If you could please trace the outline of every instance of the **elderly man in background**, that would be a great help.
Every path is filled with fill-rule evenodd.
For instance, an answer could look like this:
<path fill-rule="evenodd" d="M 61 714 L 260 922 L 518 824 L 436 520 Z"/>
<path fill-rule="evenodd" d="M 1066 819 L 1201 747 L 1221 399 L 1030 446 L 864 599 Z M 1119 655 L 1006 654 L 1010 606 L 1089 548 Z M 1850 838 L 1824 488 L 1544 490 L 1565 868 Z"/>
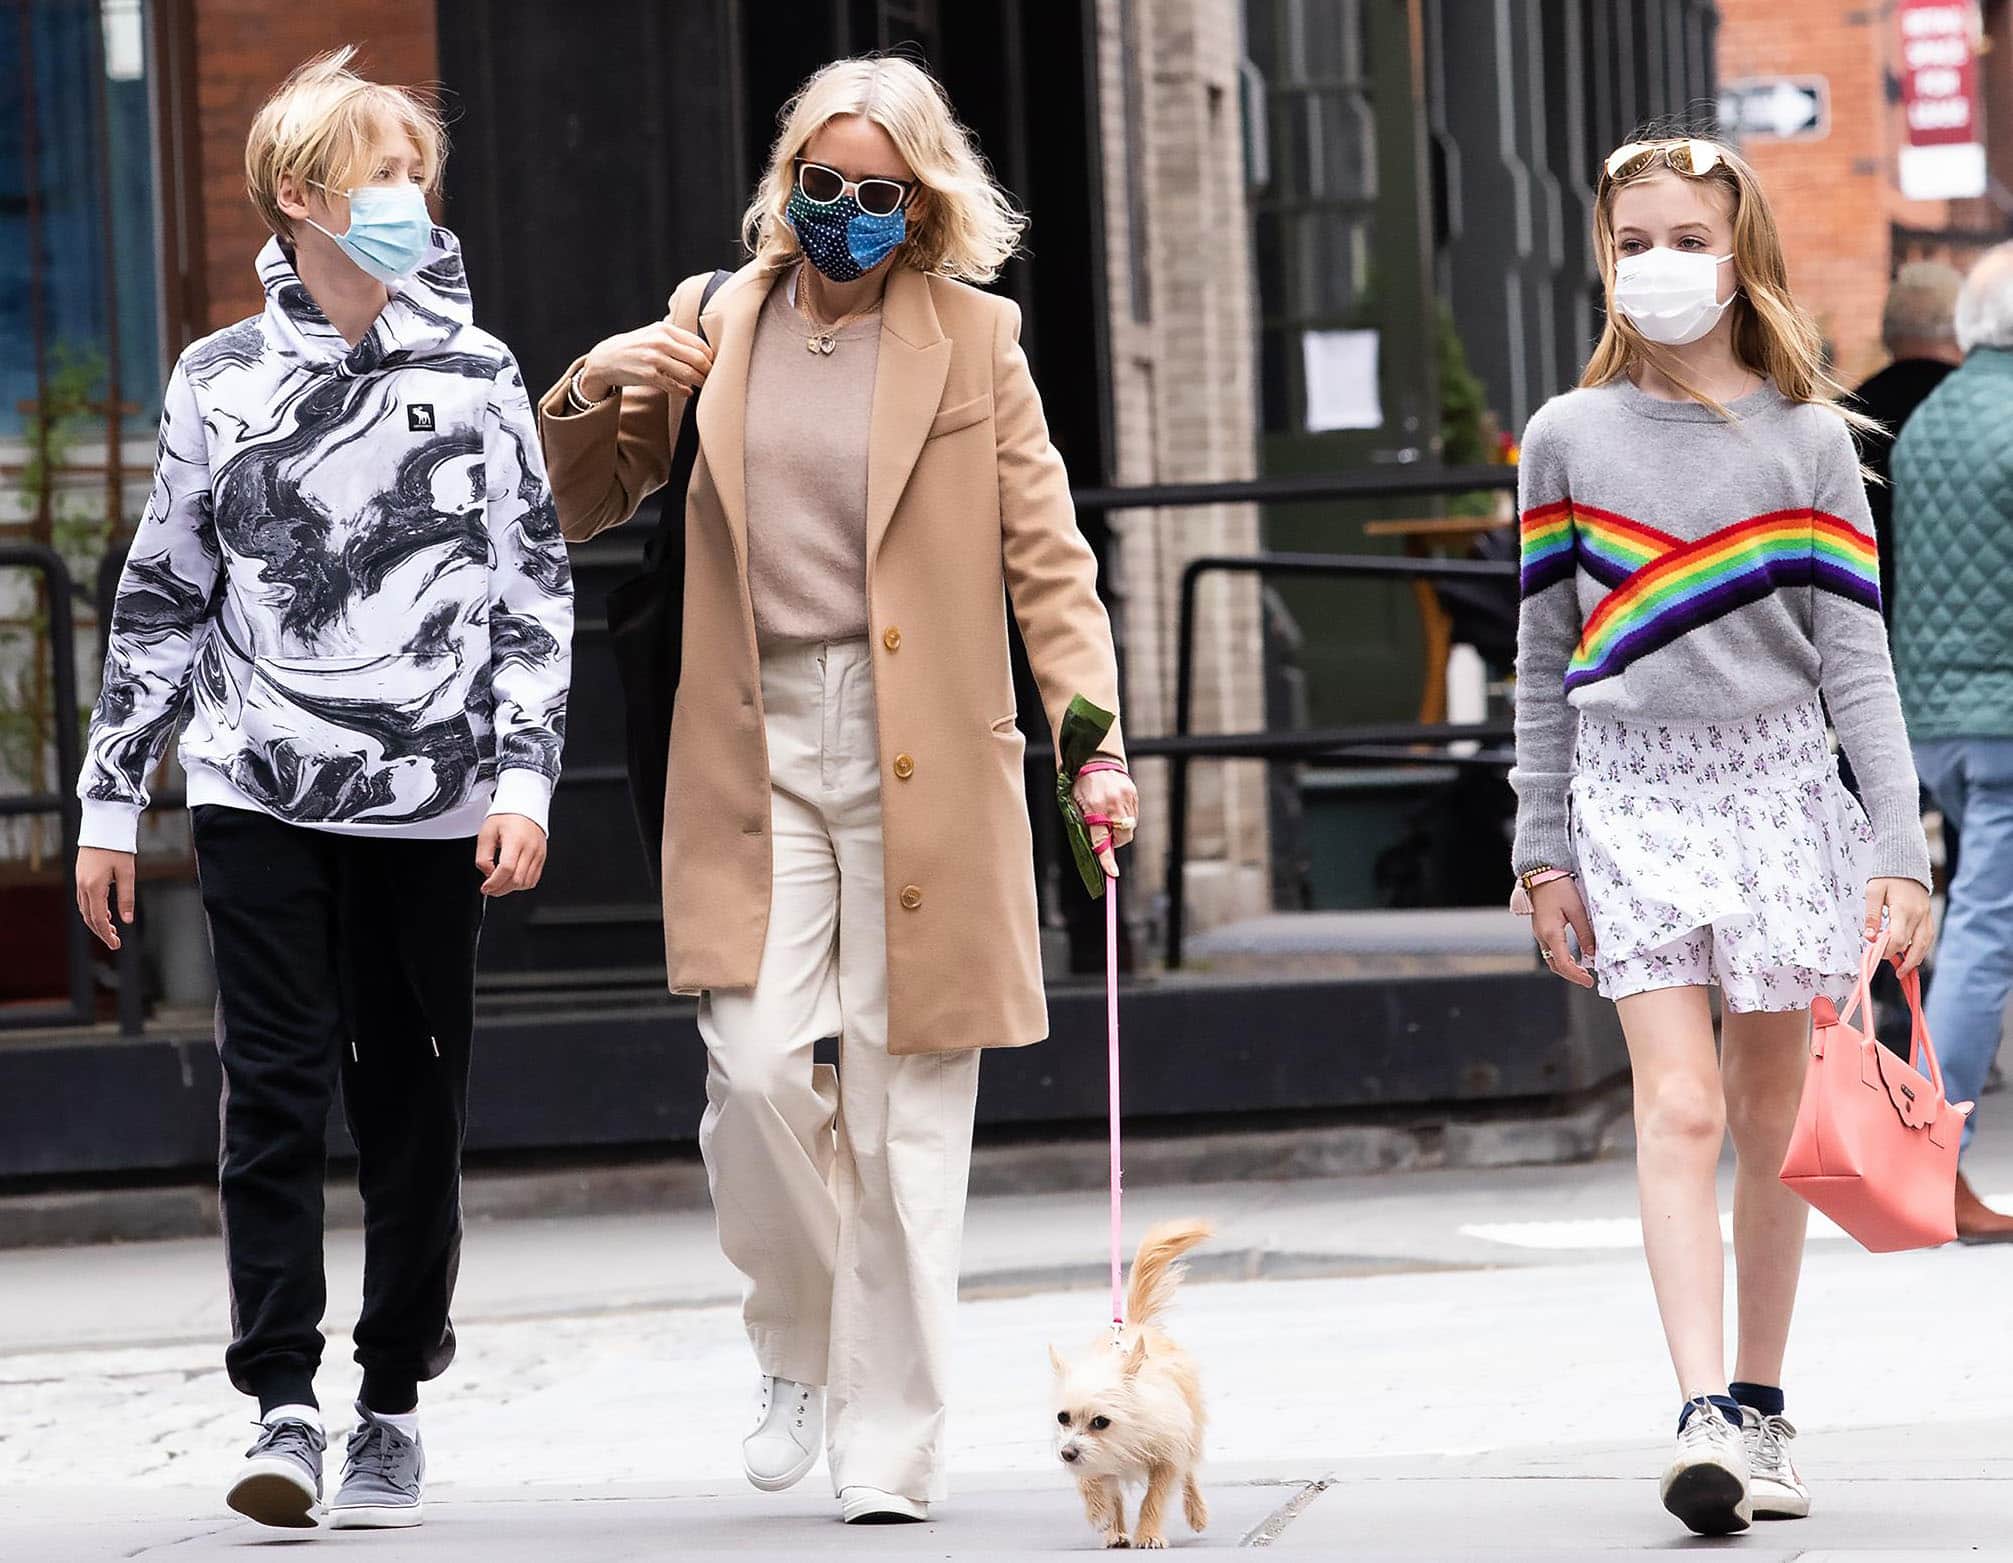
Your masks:
<path fill-rule="evenodd" d="M 1951 884 L 1928 1019 L 1953 1103 L 1979 1098 L 1998 1048 L 2013 977 L 2013 243 L 1990 250 L 1975 267 L 1956 300 L 1955 333 L 1966 357 L 1908 419 L 1893 452 L 1896 581 L 1893 638 L 1898 681 L 1922 781 L 1964 837 L 1963 861 Z M 2013 1220 L 1984 1205 L 1960 1173 L 1955 1214 L 1960 1241 L 2013 1242 Z M 1967 1149 L 1978 1119 L 1975 1112 L 1964 1135 Z"/>
<path fill-rule="evenodd" d="M 1893 496 L 1891 462 L 1894 445 L 1908 419 L 1965 357 L 1955 335 L 1955 309 L 1964 275 L 1943 262 L 1921 261 L 1902 266 L 1893 280 L 1882 316 L 1882 342 L 1892 361 L 1857 388 L 1848 404 L 1883 425 L 1881 432 L 1861 435 L 1862 460 L 1876 481 L 1866 484 L 1877 536 L 1883 611 L 1892 627 L 1894 594 Z"/>
<path fill-rule="evenodd" d="M 1848 405 L 1880 423 L 1880 429 L 1860 434 L 1862 458 L 1869 475 L 1865 488 L 1877 538 L 1883 615 L 1892 629 L 1895 594 L 1891 458 L 1896 440 L 1912 413 L 1964 358 L 1955 338 L 1955 305 L 1964 280 L 1959 270 L 1942 262 L 1922 261 L 1902 265 L 1892 282 L 1882 316 L 1882 341 L 1891 361 L 1854 391 Z M 1892 969 L 1883 965 L 1873 984 L 1880 1038 L 1904 1056 L 1909 1052 L 1912 1023 Z M 1946 882 L 1955 875 L 1958 862 L 1958 831 L 1946 816 L 1943 834 Z M 1841 756 L 1840 767 L 1847 784 L 1857 790 L 1848 760 Z M 1925 808 L 1931 803 L 1925 786 Z"/>

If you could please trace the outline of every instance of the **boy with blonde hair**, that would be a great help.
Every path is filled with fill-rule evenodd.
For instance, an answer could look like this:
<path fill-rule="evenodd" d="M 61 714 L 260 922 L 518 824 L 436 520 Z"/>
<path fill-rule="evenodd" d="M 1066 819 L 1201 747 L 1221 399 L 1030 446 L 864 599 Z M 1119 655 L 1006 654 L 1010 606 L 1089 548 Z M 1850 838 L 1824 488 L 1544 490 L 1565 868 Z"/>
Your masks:
<path fill-rule="evenodd" d="M 460 1250 L 460 1177 L 477 943 L 485 898 L 534 887 L 545 863 L 545 821 L 562 747 L 572 624 L 571 582 L 521 373 L 505 346 L 474 326 L 458 242 L 430 219 L 445 146 L 439 115 L 420 96 L 358 77 L 347 49 L 302 65 L 257 115 L 246 150 L 249 193 L 273 235 L 259 256 L 264 312 L 188 347 L 167 384 L 154 488 L 121 581 L 83 772 L 78 894 L 81 914 L 110 949 L 133 914 L 135 842 L 150 773 L 177 727 L 218 981 L 217 1041 L 223 1070 L 220 1189 L 234 1336 L 225 1360 L 233 1385 L 259 1399 L 261 1428 L 227 1501 L 265 1525 L 314 1526 L 321 1512 L 323 1428 L 313 1383 L 322 1355 L 324 1133 L 338 1074 L 365 1208 L 365 1289 L 354 1341 L 363 1381 L 340 1490 L 327 1512 L 336 1527 L 413 1526 L 423 1514 L 416 1386 L 445 1370 L 456 1350 L 449 1310 Z"/>

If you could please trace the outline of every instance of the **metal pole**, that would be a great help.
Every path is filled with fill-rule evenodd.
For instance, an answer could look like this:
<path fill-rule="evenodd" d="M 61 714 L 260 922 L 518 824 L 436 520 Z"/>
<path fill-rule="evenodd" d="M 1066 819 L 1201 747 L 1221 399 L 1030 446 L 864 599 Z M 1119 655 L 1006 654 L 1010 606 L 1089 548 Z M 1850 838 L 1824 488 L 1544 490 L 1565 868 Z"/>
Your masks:
<path fill-rule="evenodd" d="M 1183 752 L 1170 757 L 1169 824 L 1169 850 L 1167 872 L 1167 927 L 1165 931 L 1165 966 L 1170 971 L 1181 967 L 1185 896 L 1185 867 L 1188 797 L 1188 755 Z M 1208 561 L 1198 558 L 1185 567 L 1181 578 L 1177 638 L 1177 681 L 1175 703 L 1175 737 L 1184 739 L 1190 735 L 1194 669 L 1193 637 L 1197 583 Z"/>
<path fill-rule="evenodd" d="M 112 192 L 114 169 L 102 20 L 90 27 L 93 103 L 99 151 L 98 167 L 99 223 L 104 255 L 106 498 L 107 535 L 123 531 L 123 374 L 118 283 L 115 257 L 119 254 Z"/>
<path fill-rule="evenodd" d="M 35 459 L 37 490 L 31 537 L 43 546 L 53 542 L 53 474 L 51 470 L 51 422 L 49 400 L 45 267 L 43 248 L 40 149 L 33 7 L 22 0 L 16 6 L 19 25 L 19 66 L 23 120 L 22 133 L 23 194 L 27 232 L 30 329 L 35 375 Z M 41 785 L 45 738 L 43 715 L 50 693 L 39 642 L 45 620 L 37 615 L 30 703 L 30 785 Z M 30 825 L 30 859 L 38 859 L 41 848 L 40 825 Z"/>

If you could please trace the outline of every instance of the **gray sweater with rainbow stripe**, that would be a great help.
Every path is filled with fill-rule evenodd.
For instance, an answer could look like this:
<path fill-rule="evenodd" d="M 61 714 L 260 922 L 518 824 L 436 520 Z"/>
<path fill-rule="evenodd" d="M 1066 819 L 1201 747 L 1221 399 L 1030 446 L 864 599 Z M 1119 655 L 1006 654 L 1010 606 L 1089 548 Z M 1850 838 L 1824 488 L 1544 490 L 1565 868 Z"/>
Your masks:
<path fill-rule="evenodd" d="M 1516 870 L 1573 865 L 1566 810 L 1579 712 L 1638 723 L 1736 721 L 1805 701 L 1820 691 L 1857 776 L 1876 837 L 1872 874 L 1930 882 L 1917 783 L 1882 620 L 1873 529 L 1850 430 L 1830 408 L 1786 401 L 1770 384 L 1732 404 L 1733 423 L 1698 403 L 1662 401 L 1624 381 L 1562 394 L 1540 409 L 1527 426 L 1519 473 L 1522 567 L 1516 701 Z"/>

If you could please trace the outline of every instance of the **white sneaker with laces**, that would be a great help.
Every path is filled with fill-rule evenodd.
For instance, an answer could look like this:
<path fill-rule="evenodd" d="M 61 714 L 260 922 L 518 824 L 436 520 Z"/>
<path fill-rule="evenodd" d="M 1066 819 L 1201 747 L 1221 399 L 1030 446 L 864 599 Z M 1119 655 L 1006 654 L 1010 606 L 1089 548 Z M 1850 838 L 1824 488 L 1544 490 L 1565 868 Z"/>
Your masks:
<path fill-rule="evenodd" d="M 1753 1407 L 1743 1407 L 1742 1439 L 1749 1467 L 1754 1518 L 1759 1519 L 1792 1519 L 1809 1517 L 1811 1496 L 1794 1465 L 1787 1443 L 1796 1436 L 1796 1428 L 1780 1415 L 1765 1416 Z"/>
<path fill-rule="evenodd" d="M 847 1486 L 840 1494 L 843 1521 L 848 1524 L 898 1524 L 928 1521 L 929 1515 L 928 1503 L 866 1486 Z"/>
<path fill-rule="evenodd" d="M 1675 1454 L 1660 1483 L 1660 1496 L 1664 1507 L 1698 1535 L 1724 1535 L 1746 1530 L 1754 1518 L 1748 1464 L 1742 1435 L 1710 1400 L 1700 1396 L 1691 1402 L 1678 1434 Z"/>
<path fill-rule="evenodd" d="M 743 1442 L 744 1471 L 752 1485 L 763 1492 L 781 1492 L 797 1484 L 816 1462 L 823 1442 L 823 1388 L 765 1375 L 761 1380 L 757 1426 Z"/>

